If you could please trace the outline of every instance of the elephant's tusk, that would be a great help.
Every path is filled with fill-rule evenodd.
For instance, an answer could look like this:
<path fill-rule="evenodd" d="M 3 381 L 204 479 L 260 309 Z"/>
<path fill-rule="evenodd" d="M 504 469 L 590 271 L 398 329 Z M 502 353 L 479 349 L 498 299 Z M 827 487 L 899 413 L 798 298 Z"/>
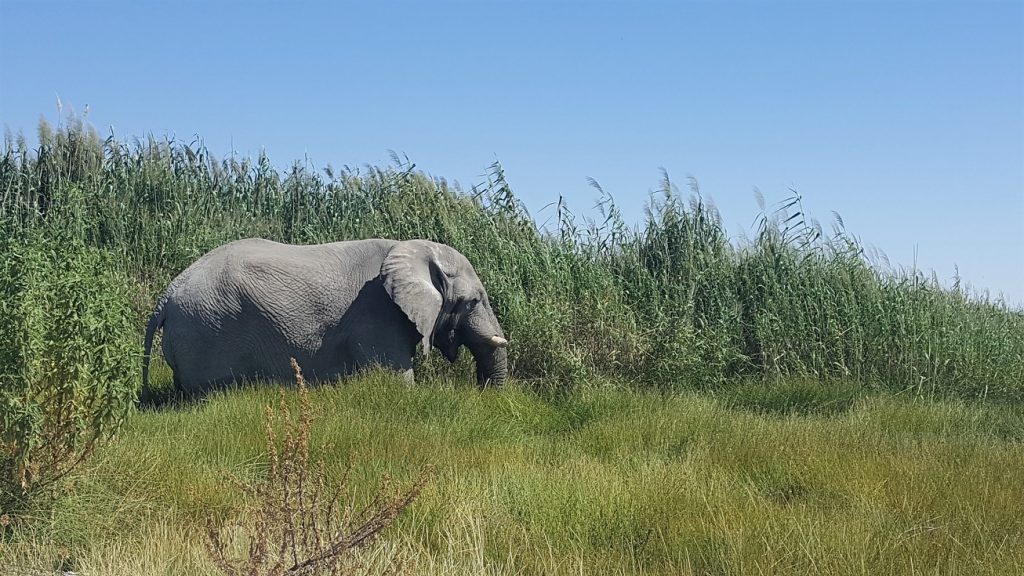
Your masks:
<path fill-rule="evenodd" d="M 508 345 L 508 341 L 506 339 L 496 335 L 491 337 L 488 341 L 493 346 L 500 348 L 506 347 Z"/>

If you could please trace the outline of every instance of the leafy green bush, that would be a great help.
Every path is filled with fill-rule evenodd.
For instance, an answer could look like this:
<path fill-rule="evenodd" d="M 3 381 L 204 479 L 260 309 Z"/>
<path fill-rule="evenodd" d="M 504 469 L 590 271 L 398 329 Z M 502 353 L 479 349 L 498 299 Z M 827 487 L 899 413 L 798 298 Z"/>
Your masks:
<path fill-rule="evenodd" d="M 134 317 L 130 304 L 130 282 L 116 267 L 110 256 L 77 240 L 5 237 L 0 243 L 3 264 L 0 270 L 0 463 L 0 512 L 16 511 L 47 490 L 90 453 L 97 443 L 116 431 L 135 398 L 138 348 Z"/>

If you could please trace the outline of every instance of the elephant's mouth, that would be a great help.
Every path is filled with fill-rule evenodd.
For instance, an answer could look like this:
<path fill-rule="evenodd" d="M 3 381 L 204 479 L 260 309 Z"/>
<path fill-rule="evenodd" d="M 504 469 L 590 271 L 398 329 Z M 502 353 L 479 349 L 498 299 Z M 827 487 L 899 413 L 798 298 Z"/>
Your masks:
<path fill-rule="evenodd" d="M 456 331 L 454 329 L 446 331 L 443 338 L 435 340 L 435 347 L 440 350 L 443 356 L 450 362 L 454 363 L 458 358 L 461 343 L 456 336 Z"/>

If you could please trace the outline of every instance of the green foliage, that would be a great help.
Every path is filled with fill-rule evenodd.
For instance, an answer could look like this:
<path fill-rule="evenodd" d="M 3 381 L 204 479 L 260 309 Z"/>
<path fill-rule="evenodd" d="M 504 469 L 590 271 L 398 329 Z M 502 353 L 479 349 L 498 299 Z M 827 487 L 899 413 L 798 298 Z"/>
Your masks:
<path fill-rule="evenodd" d="M 25 239 L 6 238 L 0 246 L 4 264 L 0 278 L 0 435 L 0 511 L 18 510 L 51 486 L 94 449 L 95 443 L 116 431 L 135 396 L 134 374 L 138 355 L 135 323 L 130 304 L 130 283 L 107 254 L 73 239 L 41 238 L 33 236 Z"/>
<path fill-rule="evenodd" d="M 1024 399 L 1024 313 L 959 285 L 947 289 L 918 271 L 888 270 L 868 262 L 858 241 L 837 224 L 829 235 L 804 213 L 798 193 L 765 213 L 752 241 L 728 239 L 718 215 L 692 182 L 689 195 L 681 194 L 666 174 L 649 203 L 646 220 L 635 229 L 626 225 L 610 195 L 599 188 L 599 220 L 577 217 L 560 198 L 551 224 L 538 227 L 511 190 L 500 164 L 492 165 L 485 182 L 468 190 L 427 175 L 396 155 L 392 166 L 316 170 L 300 163 L 280 172 L 267 157 L 215 159 L 201 144 L 151 138 L 127 144 L 112 138 L 102 141 L 73 118 L 55 130 L 47 128 L 39 150 L 29 151 L 22 140 L 7 139 L 0 161 L 0 217 L 11 236 L 67 234 L 117 256 L 138 287 L 133 299 L 139 329 L 165 283 L 204 252 L 233 239 L 256 236 L 297 244 L 374 237 L 425 238 L 452 245 L 466 254 L 483 279 L 510 342 L 510 367 L 515 377 L 567 388 L 595 377 L 618 378 L 642 387 L 718 389 L 737 377 L 755 379 L 785 375 L 870 382 L 916 394 Z M 428 368 L 442 374 L 451 369 L 433 361 Z"/>
<path fill-rule="evenodd" d="M 732 241 L 695 185 L 683 196 L 666 175 L 639 228 L 627 227 L 610 195 L 599 188 L 598 221 L 577 217 L 560 198 L 552 225 L 538 227 L 513 193 L 499 164 L 492 166 L 486 182 L 469 190 L 427 175 L 397 156 L 392 167 L 316 171 L 304 164 L 279 172 L 267 157 L 215 159 L 199 142 L 103 140 L 74 117 L 55 129 L 41 124 L 38 149 L 8 136 L 0 153 L 0 520 L 74 468 L 122 423 L 137 386 L 142 326 L 165 283 L 208 249 L 237 238 L 257 236 L 288 242 L 321 242 L 370 237 L 425 238 L 450 244 L 469 256 L 484 282 L 510 342 L 513 382 L 503 389 L 479 392 L 444 378 L 468 374 L 466 354 L 453 368 L 433 358 L 425 367 L 431 382 L 409 388 L 383 372 L 365 375 L 344 386 L 310 391 L 319 426 L 312 446 L 335 446 L 315 456 L 326 468 L 359 454 L 353 487 L 371 487 L 384 472 L 408 482 L 428 459 L 438 465 L 436 479 L 397 523 L 377 553 L 358 559 L 383 570 L 397 558 L 421 558 L 416 572 L 774 573 L 914 572 L 1017 573 L 1021 565 L 1021 413 L 1014 401 L 1024 400 L 1024 312 L 958 285 L 948 288 L 916 271 L 892 271 L 870 263 L 839 221 L 830 235 L 804 214 L 798 193 L 764 215 L 752 241 Z M 80 490 L 62 493 L 44 521 L 0 540 L 0 555 L 10 566 L 56 566 L 93 573 L 215 573 L 203 545 L 202 518 L 244 510 L 244 492 L 223 481 L 225 469 L 241 478 L 260 478 L 266 458 L 260 407 L 286 391 L 257 389 L 213 397 L 204 404 L 130 416 L 125 434 L 81 466 Z M 166 366 L 156 363 L 155 379 L 170 380 Z M 714 390 L 714 396 L 675 392 L 696 388 Z M 952 395 L 973 401 L 923 398 Z"/>

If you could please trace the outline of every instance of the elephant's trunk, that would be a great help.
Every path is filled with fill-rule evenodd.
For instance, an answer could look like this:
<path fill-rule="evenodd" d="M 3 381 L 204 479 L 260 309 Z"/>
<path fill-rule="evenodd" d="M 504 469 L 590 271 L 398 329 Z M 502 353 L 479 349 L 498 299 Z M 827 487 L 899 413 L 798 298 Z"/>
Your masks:
<path fill-rule="evenodd" d="M 482 388 L 489 386 L 502 386 L 508 378 L 507 357 L 507 350 L 503 347 L 496 347 L 484 341 L 468 346 L 475 360 L 478 385 Z"/>

